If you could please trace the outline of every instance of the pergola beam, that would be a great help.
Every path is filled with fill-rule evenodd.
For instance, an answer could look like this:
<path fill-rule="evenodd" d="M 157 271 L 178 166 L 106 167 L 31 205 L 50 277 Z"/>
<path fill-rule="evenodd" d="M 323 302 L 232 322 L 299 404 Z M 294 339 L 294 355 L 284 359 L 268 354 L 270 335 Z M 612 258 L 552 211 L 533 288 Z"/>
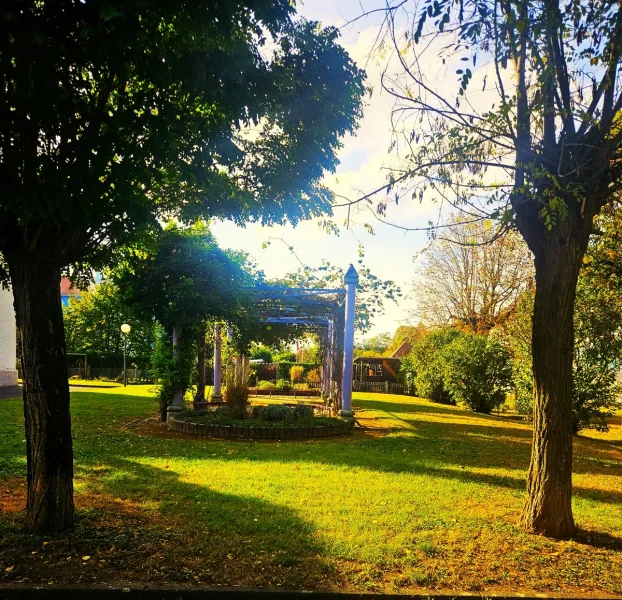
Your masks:
<path fill-rule="evenodd" d="M 303 288 L 269 287 L 246 288 L 254 296 L 255 304 L 259 306 L 256 315 L 265 323 L 318 327 L 325 328 L 326 349 L 322 375 L 322 388 L 325 394 L 331 396 L 342 409 L 340 415 L 351 420 L 353 416 L 351 407 L 355 302 L 356 285 L 359 279 L 355 267 L 351 264 L 344 279 L 344 288 Z M 218 325 L 215 332 L 214 366 L 215 382 L 220 383 L 220 329 Z M 221 391 L 215 386 L 215 397 Z"/>

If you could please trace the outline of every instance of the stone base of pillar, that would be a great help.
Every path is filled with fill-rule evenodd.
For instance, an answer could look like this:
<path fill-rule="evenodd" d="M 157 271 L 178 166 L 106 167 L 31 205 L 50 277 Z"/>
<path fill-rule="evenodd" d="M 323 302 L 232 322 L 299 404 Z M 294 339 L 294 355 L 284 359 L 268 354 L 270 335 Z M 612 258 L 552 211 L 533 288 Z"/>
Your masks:
<path fill-rule="evenodd" d="M 13 369 L 0 369 L 0 387 L 12 387 L 18 385 L 18 374 L 17 370 Z"/>
<path fill-rule="evenodd" d="M 217 404 L 222 404 L 224 400 L 223 399 L 223 395 L 221 394 L 213 394 L 211 398 L 210 399 L 210 403 Z"/>
<path fill-rule="evenodd" d="M 182 406 L 174 405 L 170 405 L 172 406 L 167 407 L 167 423 L 173 416 L 173 418 L 180 414 L 184 410 Z"/>

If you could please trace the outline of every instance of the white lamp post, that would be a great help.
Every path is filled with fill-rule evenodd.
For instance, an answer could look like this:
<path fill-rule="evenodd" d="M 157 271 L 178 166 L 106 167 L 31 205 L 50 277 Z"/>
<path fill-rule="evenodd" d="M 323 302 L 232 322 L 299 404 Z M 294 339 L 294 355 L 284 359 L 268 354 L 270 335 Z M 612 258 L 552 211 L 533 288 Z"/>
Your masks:
<path fill-rule="evenodd" d="M 131 330 L 131 326 L 124 322 L 121 326 L 121 331 L 124 335 L 124 356 L 123 377 L 124 387 L 128 386 L 127 385 L 127 366 L 126 362 L 127 348 L 127 336 Z"/>

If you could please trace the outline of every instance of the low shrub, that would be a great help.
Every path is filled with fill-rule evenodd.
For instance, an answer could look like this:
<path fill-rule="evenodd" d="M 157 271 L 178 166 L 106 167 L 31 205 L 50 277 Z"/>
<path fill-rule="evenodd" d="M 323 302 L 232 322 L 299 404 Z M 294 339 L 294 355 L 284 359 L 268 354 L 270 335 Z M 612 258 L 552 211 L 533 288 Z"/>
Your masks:
<path fill-rule="evenodd" d="M 276 383 L 276 389 L 284 391 L 290 391 L 292 388 L 291 382 L 287 379 L 278 379 Z"/>
<path fill-rule="evenodd" d="M 230 368 L 226 370 L 225 382 L 226 386 L 224 395 L 224 399 L 227 404 L 232 416 L 237 419 L 243 419 L 247 416 L 248 396 L 249 392 L 248 387 L 248 379 L 250 374 L 248 365 L 242 365 L 237 369 Z"/>
<path fill-rule="evenodd" d="M 260 389 L 272 390 L 276 389 L 276 385 L 273 382 L 269 381 L 259 381 L 257 387 Z"/>
<path fill-rule="evenodd" d="M 259 418 L 266 421 L 291 421 L 295 418 L 293 410 L 289 407 L 282 405 L 269 405 L 263 408 L 265 409 L 260 413 Z"/>
<path fill-rule="evenodd" d="M 302 404 L 293 407 L 295 419 L 299 420 L 311 418 L 313 417 L 313 407 Z"/>
<path fill-rule="evenodd" d="M 273 422 L 279 422 L 277 421 L 289 422 L 313 419 L 313 407 L 305 405 L 298 405 L 294 407 L 290 407 L 283 405 L 272 404 L 265 406 L 254 406 L 252 409 L 252 419 Z"/>
<path fill-rule="evenodd" d="M 290 379 L 291 375 L 291 368 L 295 366 L 301 366 L 303 369 L 303 375 L 305 375 L 311 370 L 317 368 L 317 364 L 313 363 L 296 363 L 292 361 L 285 362 L 277 362 L 275 366 L 276 366 L 276 373 L 277 379 Z"/>
<path fill-rule="evenodd" d="M 306 377 L 306 381 L 310 383 L 320 383 L 321 381 L 321 375 L 320 368 L 316 368 L 316 369 L 311 370 L 307 373 Z"/>

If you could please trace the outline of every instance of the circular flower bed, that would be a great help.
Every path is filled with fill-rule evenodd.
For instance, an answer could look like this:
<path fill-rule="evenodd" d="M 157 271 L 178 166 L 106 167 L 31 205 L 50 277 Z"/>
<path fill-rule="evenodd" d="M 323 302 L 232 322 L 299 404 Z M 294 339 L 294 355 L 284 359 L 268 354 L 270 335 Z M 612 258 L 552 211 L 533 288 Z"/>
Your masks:
<path fill-rule="evenodd" d="M 250 407 L 245 412 L 245 418 L 241 419 L 227 407 L 221 407 L 203 412 L 191 412 L 170 418 L 168 424 L 171 430 L 207 437 L 247 439 L 303 439 L 341 435 L 350 431 L 350 425 L 342 419 L 331 417 L 313 417 L 313 407 L 302 405 L 291 407 L 280 405 Z"/>

